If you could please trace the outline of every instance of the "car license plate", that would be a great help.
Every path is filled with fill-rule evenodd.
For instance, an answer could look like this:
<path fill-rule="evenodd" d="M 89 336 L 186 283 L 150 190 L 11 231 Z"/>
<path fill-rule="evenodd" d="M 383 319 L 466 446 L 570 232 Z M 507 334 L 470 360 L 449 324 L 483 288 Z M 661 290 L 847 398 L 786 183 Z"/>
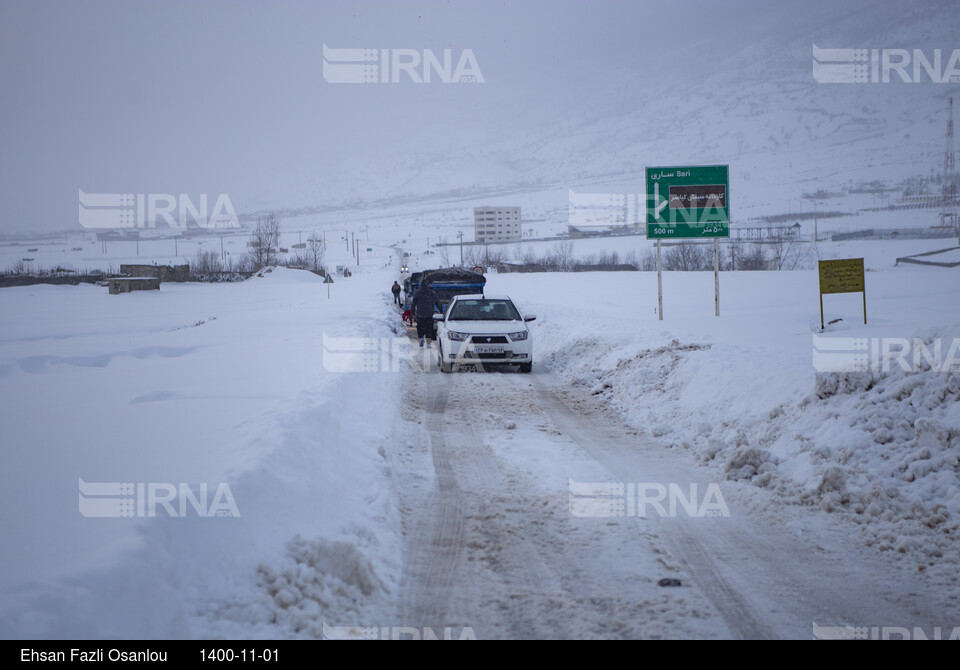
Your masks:
<path fill-rule="evenodd" d="M 476 345 L 475 347 L 476 353 L 481 354 L 502 354 L 505 350 L 504 346 L 500 345 Z"/>

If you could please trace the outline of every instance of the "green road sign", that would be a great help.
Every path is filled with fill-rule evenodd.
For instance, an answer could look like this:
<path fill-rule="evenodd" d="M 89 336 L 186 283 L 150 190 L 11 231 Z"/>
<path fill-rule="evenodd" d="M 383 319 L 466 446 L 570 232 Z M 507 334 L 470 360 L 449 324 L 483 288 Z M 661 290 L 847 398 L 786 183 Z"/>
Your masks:
<path fill-rule="evenodd" d="M 646 168 L 647 234 L 649 239 L 729 237 L 729 191 L 728 166 L 676 166 Z"/>

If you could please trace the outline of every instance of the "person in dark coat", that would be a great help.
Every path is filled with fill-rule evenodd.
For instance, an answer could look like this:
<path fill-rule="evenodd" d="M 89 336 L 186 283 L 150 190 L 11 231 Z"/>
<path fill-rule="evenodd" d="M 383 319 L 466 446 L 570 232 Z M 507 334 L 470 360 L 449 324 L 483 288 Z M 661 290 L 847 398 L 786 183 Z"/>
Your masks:
<path fill-rule="evenodd" d="M 442 311 L 438 295 L 429 282 L 422 282 L 413 299 L 411 307 L 416 319 L 419 342 L 419 346 L 423 348 L 426 338 L 434 338 L 434 323 L 433 316 L 435 309 Z"/>
<path fill-rule="evenodd" d="M 398 306 L 402 306 L 401 298 L 400 300 L 401 287 L 396 280 L 391 288 L 395 301 Z"/>

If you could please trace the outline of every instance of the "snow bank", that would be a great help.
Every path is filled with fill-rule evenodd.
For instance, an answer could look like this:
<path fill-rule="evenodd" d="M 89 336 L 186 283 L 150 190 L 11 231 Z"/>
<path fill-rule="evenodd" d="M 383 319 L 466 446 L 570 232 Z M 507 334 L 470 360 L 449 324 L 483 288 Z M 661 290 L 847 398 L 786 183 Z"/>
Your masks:
<path fill-rule="evenodd" d="M 331 373 L 325 359 L 324 335 L 387 340 L 397 337 L 387 307 L 386 278 L 374 273 L 339 281 L 330 299 L 320 277 L 308 272 L 278 269 L 239 284 L 164 284 L 160 291 L 111 296 L 102 287 L 25 287 L 0 291 L 0 310 L 21 315 L 0 325 L 0 392 L 6 400 L 0 412 L 8 449 L 0 480 L 6 514 L 0 551 L 0 636 L 7 638 L 254 638 L 316 636 L 321 622 L 350 612 L 379 613 L 396 586 L 400 548 L 387 447 L 396 434 L 399 386 L 391 374 Z M 78 512 L 77 482 L 186 482 L 195 493 L 201 483 L 229 485 L 238 513 L 236 517 L 170 516 L 160 509 L 154 518 L 88 518 Z"/>
<path fill-rule="evenodd" d="M 800 272 L 723 278 L 727 290 L 725 318 L 691 316 L 689 307 L 666 304 L 674 318 L 663 322 L 636 306 L 650 299 L 645 278 L 582 279 L 580 288 L 567 278 L 550 277 L 554 291 L 569 296 L 565 303 L 534 304 L 539 317 L 534 332 L 539 364 L 613 406 L 633 426 L 663 446 L 686 451 L 725 480 L 746 482 L 776 493 L 776 502 L 814 507 L 846 519 L 867 545 L 905 555 L 921 571 L 933 571 L 955 590 L 960 559 L 960 369 L 935 370 L 921 357 L 921 367 L 907 373 L 894 361 L 873 366 L 886 372 L 817 373 L 812 364 L 811 331 L 803 311 L 816 316 L 816 292 L 807 297 L 793 286 L 806 281 Z M 920 274 L 889 272 L 870 277 L 872 326 L 857 325 L 855 313 L 835 327 L 844 337 L 919 337 L 929 345 L 939 337 L 945 359 L 950 342 L 960 342 L 960 325 L 954 323 L 960 302 L 957 292 L 949 289 L 931 295 Z M 702 278 L 667 275 L 664 283 L 681 284 L 693 295 L 705 288 Z M 515 300 L 545 278 L 512 280 Z M 608 305 L 623 305 L 620 320 L 610 318 Z M 567 304 L 583 300 L 583 310 L 572 310 Z M 765 308 L 749 313 L 747 305 Z"/>

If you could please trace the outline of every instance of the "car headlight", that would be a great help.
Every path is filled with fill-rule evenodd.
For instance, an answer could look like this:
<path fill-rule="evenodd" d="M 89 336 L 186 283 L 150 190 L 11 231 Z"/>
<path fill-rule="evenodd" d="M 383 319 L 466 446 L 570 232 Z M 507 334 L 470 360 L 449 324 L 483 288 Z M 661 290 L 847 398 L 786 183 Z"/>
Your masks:
<path fill-rule="evenodd" d="M 518 331 L 520 332 L 510 333 L 508 335 L 511 340 L 514 341 L 526 340 L 528 337 L 528 331 Z"/>
<path fill-rule="evenodd" d="M 447 335 L 448 335 L 449 339 L 453 341 L 465 341 L 469 337 L 469 333 L 464 333 L 452 331 L 448 331 Z"/>

